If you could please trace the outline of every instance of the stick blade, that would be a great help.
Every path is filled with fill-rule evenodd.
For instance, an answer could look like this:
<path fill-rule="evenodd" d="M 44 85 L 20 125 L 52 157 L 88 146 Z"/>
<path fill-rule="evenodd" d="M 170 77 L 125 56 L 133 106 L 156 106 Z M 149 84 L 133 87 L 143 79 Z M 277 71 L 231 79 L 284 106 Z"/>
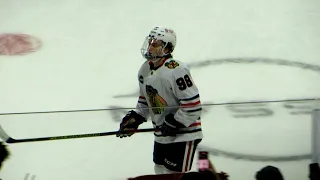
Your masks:
<path fill-rule="evenodd" d="M 12 139 L 10 137 L 4 130 L 1 126 L 0 124 L 0 137 L 3 141 L 8 142 L 10 141 L 8 140 Z"/>

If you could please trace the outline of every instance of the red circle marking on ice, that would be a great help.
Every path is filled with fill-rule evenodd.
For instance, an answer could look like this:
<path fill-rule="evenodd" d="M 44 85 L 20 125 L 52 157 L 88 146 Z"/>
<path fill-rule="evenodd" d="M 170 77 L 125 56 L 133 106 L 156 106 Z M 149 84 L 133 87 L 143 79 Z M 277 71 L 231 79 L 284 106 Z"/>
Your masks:
<path fill-rule="evenodd" d="M 34 52 L 39 49 L 42 45 L 41 41 L 38 39 L 32 36 L 24 34 L 0 34 L 0 55 L 19 55 L 28 54 L 26 53 Z"/>

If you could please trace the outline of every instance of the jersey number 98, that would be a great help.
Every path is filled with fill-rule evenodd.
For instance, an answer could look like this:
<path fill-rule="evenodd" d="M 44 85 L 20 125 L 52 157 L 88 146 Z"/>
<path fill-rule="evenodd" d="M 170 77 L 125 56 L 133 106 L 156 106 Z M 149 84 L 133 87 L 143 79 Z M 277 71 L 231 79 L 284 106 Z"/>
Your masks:
<path fill-rule="evenodd" d="M 184 90 L 188 87 L 194 86 L 193 85 L 193 84 L 189 76 L 187 75 L 183 76 L 185 77 L 181 77 L 176 80 L 176 84 L 177 84 L 180 90 Z"/>

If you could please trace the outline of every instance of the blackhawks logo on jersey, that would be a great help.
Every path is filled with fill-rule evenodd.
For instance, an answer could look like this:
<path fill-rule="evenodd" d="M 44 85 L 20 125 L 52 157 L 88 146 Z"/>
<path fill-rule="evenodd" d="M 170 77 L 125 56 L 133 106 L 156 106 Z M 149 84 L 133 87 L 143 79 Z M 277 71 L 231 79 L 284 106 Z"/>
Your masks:
<path fill-rule="evenodd" d="M 151 86 L 150 85 L 146 85 L 146 90 L 150 104 L 151 104 L 153 113 L 156 114 L 160 114 L 164 111 L 164 107 L 168 106 L 167 105 L 167 102 L 159 95 L 157 90 Z"/>
<path fill-rule="evenodd" d="M 169 68 L 169 69 L 173 69 L 177 67 L 178 65 L 179 67 L 179 63 L 173 60 L 170 61 L 165 63 L 165 66 Z"/>

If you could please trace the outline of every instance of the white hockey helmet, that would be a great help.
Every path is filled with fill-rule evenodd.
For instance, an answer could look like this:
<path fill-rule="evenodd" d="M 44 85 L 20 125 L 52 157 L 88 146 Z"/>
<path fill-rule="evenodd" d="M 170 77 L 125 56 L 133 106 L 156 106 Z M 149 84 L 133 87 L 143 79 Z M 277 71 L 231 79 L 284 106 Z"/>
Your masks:
<path fill-rule="evenodd" d="M 173 51 L 176 45 L 176 36 L 175 32 L 171 29 L 169 28 L 161 27 L 157 26 L 152 29 L 149 34 L 146 38 L 141 49 L 141 52 L 142 56 L 148 59 L 161 58 L 170 55 Z M 168 53 L 164 53 L 163 51 L 163 55 L 159 56 L 160 55 L 155 56 L 149 53 L 148 51 L 150 43 L 153 40 L 160 40 L 164 42 L 166 44 L 162 47 L 162 51 L 167 47 L 168 47 L 170 51 Z"/>

